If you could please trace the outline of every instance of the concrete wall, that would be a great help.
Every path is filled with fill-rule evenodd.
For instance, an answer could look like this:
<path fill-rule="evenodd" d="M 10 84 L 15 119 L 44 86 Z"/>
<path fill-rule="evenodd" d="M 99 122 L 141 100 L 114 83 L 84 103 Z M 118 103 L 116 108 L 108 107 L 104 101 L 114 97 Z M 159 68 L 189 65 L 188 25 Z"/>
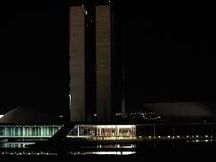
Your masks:
<path fill-rule="evenodd" d="M 85 119 L 85 42 L 85 22 L 84 7 L 80 6 L 74 6 L 70 7 L 70 17 L 69 15 L 70 21 L 70 47 L 69 51 L 70 55 L 70 95 L 71 93 L 70 120 L 73 121 L 84 121 Z"/>
<path fill-rule="evenodd" d="M 108 121 L 110 120 L 111 108 L 111 33 L 110 6 L 108 5 L 104 5 L 102 6 L 96 6 L 96 107 L 98 119 L 100 121 Z"/>

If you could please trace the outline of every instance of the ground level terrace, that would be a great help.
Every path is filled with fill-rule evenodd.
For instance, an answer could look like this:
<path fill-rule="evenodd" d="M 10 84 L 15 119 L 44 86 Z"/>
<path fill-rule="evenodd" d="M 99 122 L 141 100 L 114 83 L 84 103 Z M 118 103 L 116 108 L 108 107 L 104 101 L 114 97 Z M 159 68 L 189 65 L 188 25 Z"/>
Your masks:
<path fill-rule="evenodd" d="M 210 141 L 216 139 L 216 123 L 200 123 L 172 124 L 148 123 L 150 124 L 144 123 L 146 124 L 76 124 L 69 129 L 65 136 L 67 138 L 86 138 L 94 140 L 94 139 L 99 140 L 114 140 L 141 139 L 139 140 L 146 139 L 160 139 L 192 139 L 196 140 L 203 139 Z M 64 125 L 0 125 L 0 139 L 21 138 L 37 138 L 35 139 L 42 138 L 50 138 L 60 130 L 61 128 L 64 129 Z"/>
<path fill-rule="evenodd" d="M 172 139 L 179 140 L 183 139 L 188 140 L 195 142 L 210 142 L 216 140 L 216 123 L 183 123 L 177 124 L 157 123 L 144 124 L 113 124 L 109 125 L 105 124 L 104 125 L 96 124 L 78 124 L 67 134 L 67 138 L 87 138 L 93 140 L 149 140 L 174 140 Z"/>

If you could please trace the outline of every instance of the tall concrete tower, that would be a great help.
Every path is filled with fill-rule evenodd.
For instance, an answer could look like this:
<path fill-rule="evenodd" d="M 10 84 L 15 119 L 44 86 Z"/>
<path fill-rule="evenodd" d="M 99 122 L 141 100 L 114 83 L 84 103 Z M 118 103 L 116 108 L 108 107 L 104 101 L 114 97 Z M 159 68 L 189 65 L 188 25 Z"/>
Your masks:
<path fill-rule="evenodd" d="M 81 6 L 71 6 L 69 12 L 69 31 L 70 35 L 69 39 L 69 54 L 70 58 L 69 62 L 70 74 L 70 121 L 85 121 L 85 23 L 84 6 L 79 5 Z"/>
<path fill-rule="evenodd" d="M 85 112 L 88 105 L 86 106 L 87 96 L 86 89 L 89 94 L 88 86 L 86 86 L 88 79 L 84 77 L 94 77 L 95 83 L 95 93 L 94 93 L 96 101 L 95 102 L 95 107 L 97 115 L 98 121 L 109 121 L 111 116 L 111 17 L 110 13 L 111 13 L 109 2 L 108 0 L 105 4 L 96 4 L 99 2 L 96 0 L 89 5 L 89 1 L 84 4 L 80 3 L 77 5 L 70 6 L 70 14 L 69 18 L 70 24 L 69 31 L 70 29 L 70 51 L 69 49 L 70 57 L 70 93 L 71 97 L 70 112 L 70 121 L 85 121 Z M 92 76 L 89 70 L 89 60 L 85 59 L 89 57 L 89 51 L 95 51 L 94 53 L 95 59 L 94 64 L 91 68 L 95 69 Z M 85 41 L 94 40 L 95 42 L 95 46 L 89 46 L 89 42 Z M 90 33 L 90 29 L 95 30 L 95 32 Z M 95 14 L 89 13 L 93 10 Z M 94 37 L 94 39 L 89 39 L 89 37 Z M 88 10 L 89 6 L 90 6 L 91 10 Z M 90 48 L 95 48 L 92 50 L 88 48 Z M 91 20 L 88 22 L 85 20 Z"/>
<path fill-rule="evenodd" d="M 96 103 L 97 117 L 99 121 L 109 121 L 111 116 L 111 23 L 110 6 L 108 5 L 98 5 L 100 6 L 96 6 Z"/>

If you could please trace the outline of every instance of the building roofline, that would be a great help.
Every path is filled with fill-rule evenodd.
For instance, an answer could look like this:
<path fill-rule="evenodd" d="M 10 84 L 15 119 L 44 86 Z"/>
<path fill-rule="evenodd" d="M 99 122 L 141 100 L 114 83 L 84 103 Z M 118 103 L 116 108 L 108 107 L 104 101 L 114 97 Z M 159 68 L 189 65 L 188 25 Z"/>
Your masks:
<path fill-rule="evenodd" d="M 113 1 L 117 1 L 115 0 L 69 0 L 68 2 L 70 6 L 74 6 L 83 5 L 81 4 L 85 5 L 87 4 L 102 5 L 107 5 L 113 2 Z"/>

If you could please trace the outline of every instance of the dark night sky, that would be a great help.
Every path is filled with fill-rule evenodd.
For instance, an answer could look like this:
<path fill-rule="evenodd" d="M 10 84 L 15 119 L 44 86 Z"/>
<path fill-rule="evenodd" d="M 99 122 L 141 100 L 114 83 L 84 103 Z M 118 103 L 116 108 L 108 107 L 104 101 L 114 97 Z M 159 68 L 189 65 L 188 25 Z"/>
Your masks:
<path fill-rule="evenodd" d="M 178 3 L 167 5 L 169 4 L 155 4 L 143 3 L 142 5 L 137 3 L 131 4 L 125 4 L 121 11 L 121 51 L 125 55 L 127 75 L 128 95 L 133 104 L 136 99 L 138 103 L 146 101 L 215 101 L 215 95 L 214 93 L 216 88 L 214 76 L 215 70 L 215 60 L 213 56 L 215 52 L 212 43 L 215 35 L 212 8 L 204 3 L 200 4 Z"/>
<path fill-rule="evenodd" d="M 65 12 L 64 10 L 63 3 L 59 1 L 54 1 L 54 3 L 49 4 L 41 3 L 31 3 L 23 5 L 22 3 L 10 3 L 5 5 L 1 15 L 1 25 L 0 29 L 1 37 L 1 52 L 0 59 L 1 63 L 0 72 L 0 106 L 3 108 L 9 105 L 23 105 L 36 106 L 50 108 L 53 110 L 62 110 L 65 106 L 67 82 L 67 47 L 67 37 Z"/>
<path fill-rule="evenodd" d="M 133 4 L 125 2 L 124 4 L 118 4 L 116 8 L 116 12 L 118 23 L 117 36 L 119 39 L 117 45 L 124 56 L 126 68 L 126 84 L 127 100 L 129 104 L 139 106 L 144 102 L 155 101 L 215 101 L 215 97 L 214 93 L 216 89 L 214 75 L 215 64 L 213 42 L 215 35 L 215 30 L 213 11 L 210 7 L 212 5 L 183 3 L 181 4 L 160 4 L 142 4 L 137 0 Z M 67 19 L 62 2 L 56 1 L 51 5 L 36 5 L 28 4 L 24 6 L 15 4 L 11 4 L 4 6 L 5 10 L 1 14 L 1 24 L 0 31 L 1 37 L 0 62 L 0 106 L 18 104 L 36 105 L 59 109 L 59 107 L 64 108 L 67 94 L 67 49 L 67 30 Z"/>

